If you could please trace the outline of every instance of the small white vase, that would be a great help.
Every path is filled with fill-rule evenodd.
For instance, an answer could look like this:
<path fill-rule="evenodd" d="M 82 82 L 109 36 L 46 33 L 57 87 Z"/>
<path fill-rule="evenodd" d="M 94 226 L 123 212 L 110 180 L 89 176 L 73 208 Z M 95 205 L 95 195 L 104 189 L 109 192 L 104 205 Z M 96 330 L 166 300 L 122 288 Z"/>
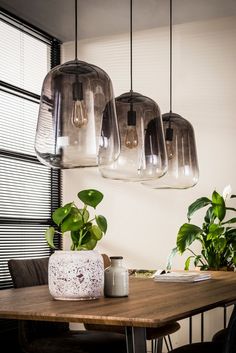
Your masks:
<path fill-rule="evenodd" d="M 103 295 L 104 285 L 104 265 L 102 256 L 96 250 L 90 250 L 86 251 L 54 251 L 56 252 L 49 257 L 49 273 L 48 284 L 50 293 L 54 299 L 61 300 L 86 300 L 99 298 Z"/>
<path fill-rule="evenodd" d="M 128 296 L 129 292 L 129 283 L 128 270 L 127 268 L 123 266 L 123 257 L 121 256 L 112 256 L 111 258 L 110 256 L 111 264 L 108 268 L 106 268 L 104 273 L 105 275 L 104 294 L 108 297 L 123 297 Z"/>

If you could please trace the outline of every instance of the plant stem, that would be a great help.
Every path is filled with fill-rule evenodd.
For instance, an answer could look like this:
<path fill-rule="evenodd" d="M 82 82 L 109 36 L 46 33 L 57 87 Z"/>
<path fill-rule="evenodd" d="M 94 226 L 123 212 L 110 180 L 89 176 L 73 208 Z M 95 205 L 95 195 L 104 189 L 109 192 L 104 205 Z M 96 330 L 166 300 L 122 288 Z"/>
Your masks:
<path fill-rule="evenodd" d="M 79 233 L 80 233 L 79 240 L 79 246 L 81 246 L 82 241 L 85 236 L 89 230 L 88 228 L 83 234 L 83 229 L 81 229 Z"/>
<path fill-rule="evenodd" d="M 186 249 L 189 250 L 195 257 L 198 255 L 196 254 L 189 248 Z M 199 260 L 203 266 L 204 265 L 205 265 L 203 261 L 202 261 L 200 257 Z"/>

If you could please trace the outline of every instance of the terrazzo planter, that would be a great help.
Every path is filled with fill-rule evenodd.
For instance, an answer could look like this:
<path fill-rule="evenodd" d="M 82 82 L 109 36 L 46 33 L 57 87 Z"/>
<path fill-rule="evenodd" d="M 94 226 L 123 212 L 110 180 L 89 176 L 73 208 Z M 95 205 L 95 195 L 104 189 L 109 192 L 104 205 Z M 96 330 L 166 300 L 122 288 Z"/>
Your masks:
<path fill-rule="evenodd" d="M 49 257 L 49 291 L 53 298 L 59 300 L 87 300 L 99 298 L 103 295 L 104 283 L 104 266 L 102 257 L 96 250 L 90 250 L 86 251 L 57 251 Z"/>

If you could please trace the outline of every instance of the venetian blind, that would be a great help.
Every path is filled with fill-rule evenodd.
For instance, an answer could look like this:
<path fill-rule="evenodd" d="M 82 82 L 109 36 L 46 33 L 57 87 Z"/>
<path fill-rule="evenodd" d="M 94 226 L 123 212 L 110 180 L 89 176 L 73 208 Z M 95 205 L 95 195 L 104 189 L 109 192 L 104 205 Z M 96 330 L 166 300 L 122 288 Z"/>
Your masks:
<path fill-rule="evenodd" d="M 34 149 L 34 142 L 38 113 L 40 93 L 43 80 L 50 68 L 59 62 L 60 58 L 59 51 L 59 42 L 45 34 L 3 11 L 0 11 L 0 289 L 11 287 L 11 280 L 7 263 L 10 258 L 30 258 L 45 257 L 50 255 L 50 250 L 44 238 L 44 233 L 51 223 L 51 212 L 60 205 L 60 173 L 44 166 L 37 160 Z"/>

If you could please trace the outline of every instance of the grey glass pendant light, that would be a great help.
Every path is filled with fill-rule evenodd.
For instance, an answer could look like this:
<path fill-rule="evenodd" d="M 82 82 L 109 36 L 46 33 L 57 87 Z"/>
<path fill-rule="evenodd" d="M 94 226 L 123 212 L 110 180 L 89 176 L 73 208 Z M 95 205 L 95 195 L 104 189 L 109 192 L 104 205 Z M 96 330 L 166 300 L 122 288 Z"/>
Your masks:
<path fill-rule="evenodd" d="M 197 155 L 195 139 L 193 127 L 188 121 L 178 114 L 172 112 L 172 31 L 172 0 L 170 0 L 170 112 L 165 114 L 162 116 L 163 120 L 168 161 L 168 171 L 161 179 L 143 183 L 143 184 L 152 188 L 160 189 L 161 188 L 184 189 L 192 187 L 198 182 L 199 176 L 199 172 Z"/>
<path fill-rule="evenodd" d="M 106 141 L 106 149 L 112 147 L 106 160 L 109 163 L 115 159 L 119 153 L 119 138 L 112 83 L 108 75 L 100 68 L 82 61 L 79 61 L 77 57 L 77 0 L 75 0 L 75 59 L 53 68 L 47 75 L 43 83 L 36 134 L 35 141 L 35 148 L 38 159 L 44 164 L 53 168 L 68 168 L 98 166 L 98 151 L 101 138 L 101 130 L 104 111 L 106 115 L 103 125 L 109 124 L 110 134 Z"/>
<path fill-rule="evenodd" d="M 167 160 L 163 128 L 160 110 L 157 104 L 151 99 L 133 91 L 132 66 L 132 0 L 130 0 L 130 86 L 130 91 L 121 95 L 115 99 L 119 131 L 120 135 L 120 153 L 117 159 L 111 163 L 105 163 L 110 152 L 101 146 L 99 152 L 99 169 L 103 177 L 120 180 L 137 181 L 157 179 L 163 175 L 167 170 Z M 103 130 L 103 135 L 109 137 L 112 132 L 108 129 L 107 131 Z"/>

